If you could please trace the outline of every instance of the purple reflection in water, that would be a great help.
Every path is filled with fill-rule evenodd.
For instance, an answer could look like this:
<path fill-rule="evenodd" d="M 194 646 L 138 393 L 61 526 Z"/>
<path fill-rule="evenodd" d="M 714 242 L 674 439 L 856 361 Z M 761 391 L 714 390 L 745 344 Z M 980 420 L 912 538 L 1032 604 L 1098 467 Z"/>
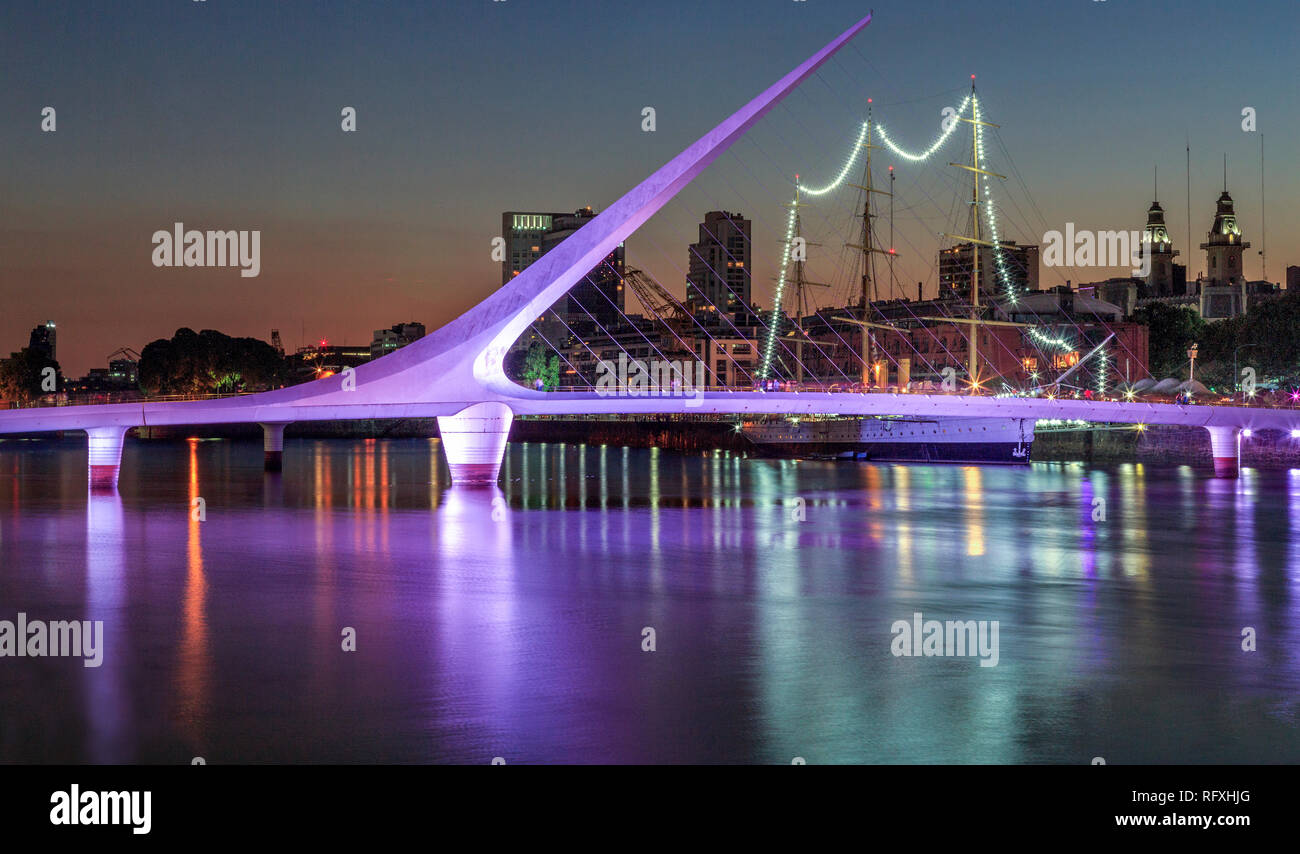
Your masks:
<path fill-rule="evenodd" d="M 511 445 L 498 489 L 449 489 L 436 440 L 289 441 L 282 475 L 263 475 L 258 443 L 128 443 L 120 496 L 85 497 L 84 447 L 77 443 L 0 444 L 0 613 L 105 620 L 105 665 L 90 671 L 75 660 L 0 659 L 0 761 L 307 762 L 685 762 L 1007 762 L 1278 761 L 1300 757 L 1294 720 L 1300 677 L 1296 656 L 1300 494 L 1288 473 L 1253 472 L 1244 489 L 1175 469 L 1041 465 L 1015 469 L 771 461 L 594 446 Z M 918 611 L 930 618 L 1001 622 L 1000 662 L 986 669 L 969 659 L 894 658 L 889 625 Z M 1091 526 L 1091 491 L 1107 500 L 1107 522 Z M 1259 651 L 1240 651 L 1244 625 L 1258 628 Z M 657 651 L 641 651 L 646 627 L 655 629 Z M 342 650 L 343 631 L 356 631 L 356 652 Z M 195 498 L 204 498 L 205 521 L 191 515 Z M 805 522 L 791 515 L 801 498 Z"/>

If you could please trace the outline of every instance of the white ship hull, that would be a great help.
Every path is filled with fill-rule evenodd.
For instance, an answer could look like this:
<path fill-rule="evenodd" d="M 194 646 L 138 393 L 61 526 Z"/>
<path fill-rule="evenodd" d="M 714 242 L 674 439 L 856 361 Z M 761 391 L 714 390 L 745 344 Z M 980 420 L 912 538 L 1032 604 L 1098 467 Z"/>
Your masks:
<path fill-rule="evenodd" d="M 1014 418 L 887 418 L 868 417 L 800 420 L 776 419 L 744 423 L 742 431 L 760 453 L 776 456 L 916 462 L 1028 464 L 1033 440 L 1034 420 Z"/>

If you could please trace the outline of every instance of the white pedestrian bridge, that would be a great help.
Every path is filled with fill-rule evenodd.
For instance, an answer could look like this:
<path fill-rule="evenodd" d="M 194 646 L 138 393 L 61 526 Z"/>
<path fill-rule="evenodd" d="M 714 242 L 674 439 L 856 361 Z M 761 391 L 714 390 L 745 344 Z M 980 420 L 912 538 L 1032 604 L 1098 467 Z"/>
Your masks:
<path fill-rule="evenodd" d="M 525 329 L 774 106 L 871 22 L 869 14 L 741 108 L 480 304 L 442 328 L 393 353 L 363 365 L 353 373 L 262 393 L 204 401 L 160 401 L 84 406 L 43 407 L 0 411 L 0 434 L 82 430 L 88 434 L 89 480 L 91 489 L 116 489 L 124 436 L 131 427 L 255 423 L 263 425 L 268 460 L 279 458 L 285 425 L 303 421 L 436 417 L 454 482 L 495 482 L 514 415 L 641 414 L 662 413 L 1006 417 L 1139 424 L 1199 425 L 1209 431 L 1218 475 L 1235 476 L 1241 430 L 1274 428 L 1288 431 L 1300 426 L 1300 412 L 1284 409 L 935 394 L 705 391 L 697 396 L 604 396 L 591 392 L 537 392 L 508 380 L 501 365 L 507 351 Z"/>

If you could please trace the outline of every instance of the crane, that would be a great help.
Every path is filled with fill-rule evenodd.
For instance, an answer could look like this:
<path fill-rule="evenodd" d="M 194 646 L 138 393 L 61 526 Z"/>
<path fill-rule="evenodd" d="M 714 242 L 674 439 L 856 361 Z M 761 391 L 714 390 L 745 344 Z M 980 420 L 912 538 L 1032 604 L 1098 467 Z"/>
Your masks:
<path fill-rule="evenodd" d="M 639 301 L 650 315 L 669 325 L 687 323 L 691 321 L 691 317 L 674 297 L 654 279 L 642 270 L 628 267 L 623 278 L 623 283 L 629 286 Z"/>

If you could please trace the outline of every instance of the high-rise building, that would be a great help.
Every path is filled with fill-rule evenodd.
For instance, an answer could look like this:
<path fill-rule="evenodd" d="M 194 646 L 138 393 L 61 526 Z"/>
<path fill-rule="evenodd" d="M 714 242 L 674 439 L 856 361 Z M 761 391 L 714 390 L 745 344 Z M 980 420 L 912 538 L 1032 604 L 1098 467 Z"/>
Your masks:
<path fill-rule="evenodd" d="M 387 329 L 376 330 L 370 346 L 370 359 L 376 359 L 411 343 L 423 337 L 426 333 L 424 325 L 418 322 L 398 323 Z"/>
<path fill-rule="evenodd" d="M 1294 265 L 1289 265 L 1286 269 L 1286 277 L 1285 281 L 1287 290 L 1300 289 L 1300 266 Z"/>
<path fill-rule="evenodd" d="M 551 230 L 554 219 L 566 215 L 562 213 L 509 211 L 502 214 L 502 233 L 505 243 L 505 257 L 502 263 L 502 285 L 506 284 L 543 254 L 543 236 Z"/>
<path fill-rule="evenodd" d="M 506 253 L 502 263 L 502 281 L 503 285 L 597 215 L 588 205 L 571 213 L 510 211 L 503 213 L 502 227 Z M 552 307 L 569 325 L 597 323 L 607 326 L 618 323 L 625 306 L 622 279 L 625 269 L 625 246 L 620 244 L 562 299 Z"/>
<path fill-rule="evenodd" d="M 41 354 L 51 361 L 57 361 L 56 330 L 54 321 L 47 321 L 43 324 L 35 327 L 31 330 L 28 347 L 32 352 Z"/>
<path fill-rule="evenodd" d="M 621 323 L 625 308 L 623 281 L 625 270 L 625 246 L 621 243 L 572 288 L 562 301 L 563 311 L 570 326 L 596 323 L 607 330 Z M 543 235 L 542 254 L 547 253 L 597 215 L 588 205 L 570 214 L 558 215 L 553 218 L 550 230 Z M 559 303 L 552 308 L 561 310 Z"/>
<path fill-rule="evenodd" d="M 114 385 L 126 388 L 135 388 L 138 384 L 138 375 L 139 363 L 137 359 L 125 356 L 117 359 L 110 359 L 107 374 L 108 381 Z"/>
<path fill-rule="evenodd" d="M 990 247 L 980 247 L 979 257 L 980 261 L 979 290 L 982 300 L 1004 298 L 1008 286 L 1018 294 L 1039 290 L 1039 247 L 1035 245 L 1019 245 L 1012 241 L 1003 241 L 1001 251 L 1004 274 L 999 273 L 994 250 Z M 968 242 L 958 244 L 938 252 L 939 280 L 939 297 L 949 299 L 970 299 L 973 267 L 974 244 Z"/>
<path fill-rule="evenodd" d="M 751 222 L 741 214 L 724 211 L 710 211 L 699 226 L 699 240 L 689 246 L 689 266 L 687 286 L 687 304 L 692 313 L 717 312 L 728 314 L 735 322 L 744 322 L 751 313 L 752 273 L 751 256 Z"/>

